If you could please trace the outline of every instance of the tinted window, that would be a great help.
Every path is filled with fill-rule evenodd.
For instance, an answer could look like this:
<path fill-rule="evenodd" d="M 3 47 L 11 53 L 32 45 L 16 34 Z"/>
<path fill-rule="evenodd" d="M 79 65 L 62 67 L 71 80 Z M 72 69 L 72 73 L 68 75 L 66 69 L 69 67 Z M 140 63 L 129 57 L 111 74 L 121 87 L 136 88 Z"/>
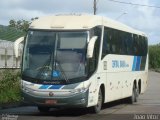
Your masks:
<path fill-rule="evenodd" d="M 106 29 L 105 27 L 104 32 L 103 42 L 102 53 L 102 58 L 107 54 L 108 54 L 112 52 L 112 42 L 111 44 L 112 36 L 112 30 L 110 29 Z"/>
<path fill-rule="evenodd" d="M 146 56 L 147 54 L 147 50 L 148 52 L 147 47 L 148 49 L 147 42 L 147 38 L 146 38 L 142 36 L 126 32 L 105 27 L 104 30 L 103 44 L 102 53 L 102 59 L 106 56 L 104 55 L 111 54 L 127 55 L 142 56 Z"/>

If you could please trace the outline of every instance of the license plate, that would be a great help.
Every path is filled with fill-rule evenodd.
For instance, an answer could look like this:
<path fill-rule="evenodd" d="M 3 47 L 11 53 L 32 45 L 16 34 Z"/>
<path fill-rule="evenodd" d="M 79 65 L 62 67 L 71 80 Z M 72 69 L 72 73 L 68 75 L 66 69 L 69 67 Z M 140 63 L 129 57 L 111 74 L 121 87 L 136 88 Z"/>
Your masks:
<path fill-rule="evenodd" d="M 57 100 L 47 100 L 46 99 L 45 104 L 56 104 L 57 102 Z"/>

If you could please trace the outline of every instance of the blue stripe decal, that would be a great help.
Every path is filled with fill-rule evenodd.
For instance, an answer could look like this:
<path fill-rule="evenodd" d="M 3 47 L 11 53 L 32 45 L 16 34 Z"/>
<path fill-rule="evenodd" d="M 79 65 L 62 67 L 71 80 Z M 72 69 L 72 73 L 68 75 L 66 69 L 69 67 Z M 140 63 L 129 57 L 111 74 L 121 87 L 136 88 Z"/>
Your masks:
<path fill-rule="evenodd" d="M 138 56 L 137 59 L 136 67 L 136 71 L 139 71 L 140 69 L 141 57 Z"/>
<path fill-rule="evenodd" d="M 135 55 L 133 61 L 132 71 L 135 71 L 136 66 L 137 58 Z"/>
<path fill-rule="evenodd" d="M 140 55 L 139 60 L 140 58 L 139 62 L 140 60 L 139 67 L 139 72 L 141 69 L 141 61 L 142 57 Z"/>
<path fill-rule="evenodd" d="M 43 85 L 38 88 L 40 89 L 46 89 L 51 85 Z"/>
<path fill-rule="evenodd" d="M 51 85 L 53 86 L 49 87 L 49 89 L 59 89 L 64 85 Z"/>

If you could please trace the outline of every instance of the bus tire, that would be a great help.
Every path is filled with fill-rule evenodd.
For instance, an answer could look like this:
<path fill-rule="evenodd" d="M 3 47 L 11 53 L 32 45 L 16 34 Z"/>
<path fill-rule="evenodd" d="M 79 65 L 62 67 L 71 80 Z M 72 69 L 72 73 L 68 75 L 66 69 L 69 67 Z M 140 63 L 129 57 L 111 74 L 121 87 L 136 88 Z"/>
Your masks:
<path fill-rule="evenodd" d="M 134 104 L 132 103 L 137 102 L 139 93 L 137 92 L 139 92 L 138 87 L 137 89 L 135 84 L 134 83 L 132 91 L 132 96 L 128 98 L 130 99 L 128 99 L 130 104 Z"/>
<path fill-rule="evenodd" d="M 97 105 L 96 105 L 92 107 L 91 108 L 92 113 L 99 113 L 101 110 L 103 102 L 103 97 L 101 89 L 100 88 L 98 95 L 98 101 Z"/>
<path fill-rule="evenodd" d="M 38 110 L 43 113 L 47 112 L 51 109 L 48 107 L 47 107 L 38 106 Z"/>
<path fill-rule="evenodd" d="M 136 88 L 136 93 L 135 102 L 139 101 L 138 100 L 139 94 L 139 87 Z"/>

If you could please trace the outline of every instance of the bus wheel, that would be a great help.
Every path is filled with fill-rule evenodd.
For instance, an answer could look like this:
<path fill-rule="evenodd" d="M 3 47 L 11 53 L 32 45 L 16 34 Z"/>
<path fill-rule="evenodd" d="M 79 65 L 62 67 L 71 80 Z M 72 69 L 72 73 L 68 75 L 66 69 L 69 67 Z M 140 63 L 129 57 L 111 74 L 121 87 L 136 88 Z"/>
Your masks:
<path fill-rule="evenodd" d="M 133 96 L 129 97 L 128 101 L 129 99 L 129 103 L 134 104 L 132 103 L 137 102 L 138 97 L 139 93 L 138 87 L 137 89 L 134 83 L 132 91 L 132 95 Z"/>
<path fill-rule="evenodd" d="M 135 93 L 136 97 L 135 98 L 135 102 L 139 101 L 138 100 L 139 94 L 139 88 L 138 86 L 135 90 Z"/>
<path fill-rule="evenodd" d="M 48 107 L 44 107 L 38 106 L 38 110 L 43 113 L 47 112 L 51 109 Z"/>
<path fill-rule="evenodd" d="M 93 113 L 99 113 L 101 109 L 103 100 L 102 92 L 100 88 L 98 96 L 98 101 L 97 105 L 96 105 L 91 108 Z"/>

